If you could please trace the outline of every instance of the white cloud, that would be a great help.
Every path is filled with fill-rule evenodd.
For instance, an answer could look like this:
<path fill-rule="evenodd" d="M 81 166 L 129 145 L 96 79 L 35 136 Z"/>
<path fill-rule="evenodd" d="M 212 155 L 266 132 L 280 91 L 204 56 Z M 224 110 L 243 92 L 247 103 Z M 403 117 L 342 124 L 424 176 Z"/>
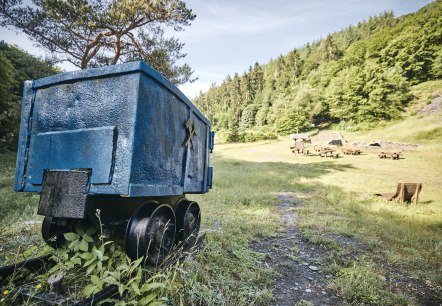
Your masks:
<path fill-rule="evenodd" d="M 179 88 L 186 96 L 187 97 L 192 100 L 193 99 L 200 93 L 200 91 L 204 92 L 208 90 L 211 86 L 211 82 L 199 82 L 197 83 L 189 83 L 182 85 L 179 86 Z"/>
<path fill-rule="evenodd" d="M 204 39 L 216 39 L 222 36 L 232 36 L 253 35 L 287 28 L 289 25 L 304 22 L 308 13 L 313 12 L 313 8 L 304 8 L 296 9 L 290 2 L 284 1 L 286 3 L 280 6 L 260 1 L 238 1 L 234 2 L 210 0 L 208 1 L 189 1 L 188 7 L 194 8 L 197 17 L 191 26 L 179 35 L 179 36 L 187 41 L 204 41 Z"/>

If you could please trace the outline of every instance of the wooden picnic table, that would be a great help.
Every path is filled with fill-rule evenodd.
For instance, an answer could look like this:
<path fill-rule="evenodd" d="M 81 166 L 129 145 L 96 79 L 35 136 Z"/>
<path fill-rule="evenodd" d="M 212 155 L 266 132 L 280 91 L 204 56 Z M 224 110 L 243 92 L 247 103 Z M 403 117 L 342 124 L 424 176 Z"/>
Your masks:
<path fill-rule="evenodd" d="M 314 145 L 314 147 L 313 147 L 316 152 L 320 152 L 330 150 L 334 150 L 334 148 L 333 147 L 329 147 L 320 145 Z"/>
<path fill-rule="evenodd" d="M 291 148 L 292 153 L 299 154 L 305 154 L 303 155 L 309 154 L 309 149 L 305 148 L 305 146 L 304 142 L 300 141 L 295 141 L 297 142 L 292 143 L 292 145 L 290 145 L 290 150 Z"/>
<path fill-rule="evenodd" d="M 290 147 L 290 148 L 292 152 L 293 153 L 297 154 L 301 154 L 308 155 L 310 151 L 309 149 L 305 148 L 298 148 Z"/>
<path fill-rule="evenodd" d="M 319 156 L 324 157 L 328 157 L 337 158 L 339 157 L 339 153 L 335 153 L 335 150 L 329 149 L 327 149 L 319 152 Z"/>
<path fill-rule="evenodd" d="M 399 160 L 401 152 L 379 152 L 378 155 L 378 157 L 382 159 L 383 158 L 390 158 L 394 160 Z"/>
<path fill-rule="evenodd" d="M 348 148 L 342 147 L 341 149 L 343 153 L 343 154 L 348 155 L 359 155 L 363 152 L 361 150 L 353 148 Z"/>
<path fill-rule="evenodd" d="M 305 148 L 301 149 L 293 149 L 292 152 L 297 154 L 301 154 L 308 155 L 310 151 L 309 149 Z"/>

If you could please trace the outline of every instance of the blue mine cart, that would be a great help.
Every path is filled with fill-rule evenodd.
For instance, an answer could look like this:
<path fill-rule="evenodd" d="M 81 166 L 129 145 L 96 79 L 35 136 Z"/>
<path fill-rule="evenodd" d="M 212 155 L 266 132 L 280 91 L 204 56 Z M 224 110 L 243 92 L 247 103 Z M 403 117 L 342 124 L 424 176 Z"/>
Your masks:
<path fill-rule="evenodd" d="M 209 165 L 209 157 L 214 145 L 214 137 L 210 123 L 179 90 L 159 73 L 143 62 L 133 62 L 125 64 L 65 73 L 37 80 L 25 82 L 23 98 L 14 191 L 35 192 L 40 193 L 38 213 L 45 216 L 42 227 L 42 236 L 49 245 L 58 246 L 64 242 L 63 233 L 71 231 L 79 224 L 98 226 L 97 213 L 99 209 L 101 223 L 109 233 L 118 232 L 118 228 L 124 228 L 126 254 L 133 258 L 145 257 L 149 263 L 159 263 L 165 258 L 176 243 L 182 243 L 188 246 L 195 242 L 200 223 L 200 210 L 198 204 L 185 198 L 186 194 L 208 192 L 212 184 L 212 169 Z"/>

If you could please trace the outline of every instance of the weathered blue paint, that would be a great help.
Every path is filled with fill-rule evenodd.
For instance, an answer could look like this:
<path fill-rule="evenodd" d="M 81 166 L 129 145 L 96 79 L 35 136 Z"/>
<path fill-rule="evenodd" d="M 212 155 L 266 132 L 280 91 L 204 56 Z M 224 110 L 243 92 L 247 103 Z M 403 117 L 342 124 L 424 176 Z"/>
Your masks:
<path fill-rule="evenodd" d="M 101 127 L 97 128 L 83 129 L 69 131 L 51 132 L 36 134 L 35 149 L 34 153 L 31 157 L 30 162 L 33 166 L 30 170 L 30 182 L 35 185 L 41 184 L 43 180 L 42 176 L 45 169 L 93 169 L 91 177 L 91 183 L 96 184 L 107 184 L 111 183 L 114 141 L 116 137 L 116 127 Z M 101 144 L 99 151 L 89 144 Z M 75 150 L 75 154 L 71 154 L 73 148 L 83 148 L 79 150 Z"/>
<path fill-rule="evenodd" d="M 120 65 L 65 73 L 25 83 L 23 97 L 15 182 L 14 187 L 15 191 L 40 192 L 45 170 L 89 169 L 92 173 L 89 193 L 134 196 L 173 196 L 185 193 L 206 193 L 211 185 L 212 170 L 209 166 L 209 152 L 213 147 L 211 124 L 177 88 L 155 70 L 143 62 L 133 62 Z"/>

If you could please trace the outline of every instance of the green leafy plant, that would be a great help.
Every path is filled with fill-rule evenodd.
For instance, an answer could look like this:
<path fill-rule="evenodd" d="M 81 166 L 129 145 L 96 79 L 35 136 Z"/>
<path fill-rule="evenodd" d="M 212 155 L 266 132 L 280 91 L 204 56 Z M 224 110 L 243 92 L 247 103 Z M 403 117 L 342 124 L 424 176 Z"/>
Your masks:
<path fill-rule="evenodd" d="M 67 279 L 67 284 L 71 283 L 83 288 L 80 294 L 81 297 L 88 297 L 111 285 L 117 286 L 119 298 L 110 300 L 117 305 L 136 305 L 140 303 L 144 305 L 163 305 L 168 300 L 164 297 L 165 283 L 160 281 L 165 278 L 165 274 L 156 274 L 155 271 L 150 271 L 142 266 L 143 258 L 132 260 L 126 256 L 122 247 L 113 241 L 106 241 L 103 235 L 99 210 L 96 215 L 100 222 L 100 235 L 95 228 L 85 229 L 81 224 L 77 224 L 74 232 L 65 233 L 64 237 L 68 243 L 63 247 L 57 249 L 52 257 L 56 264 L 48 271 L 49 275 L 63 273 Z"/>
<path fill-rule="evenodd" d="M 296 306 L 311 306 L 315 305 L 311 302 L 307 300 L 301 299 L 303 300 L 301 300 L 294 305 Z"/>
<path fill-rule="evenodd" d="M 164 282 L 166 277 L 164 274 L 157 274 L 149 278 L 144 274 L 141 265 L 143 258 L 133 261 L 126 257 L 126 262 L 113 271 L 106 271 L 104 274 L 104 279 L 101 280 L 96 277 L 92 280 L 92 284 L 85 288 L 94 293 L 95 288 L 103 284 L 108 285 L 113 285 L 117 286 L 120 297 L 124 297 L 124 300 L 118 299 L 111 299 L 106 302 L 110 301 L 118 305 L 166 305 L 167 298 L 163 297 L 166 287 Z"/>

